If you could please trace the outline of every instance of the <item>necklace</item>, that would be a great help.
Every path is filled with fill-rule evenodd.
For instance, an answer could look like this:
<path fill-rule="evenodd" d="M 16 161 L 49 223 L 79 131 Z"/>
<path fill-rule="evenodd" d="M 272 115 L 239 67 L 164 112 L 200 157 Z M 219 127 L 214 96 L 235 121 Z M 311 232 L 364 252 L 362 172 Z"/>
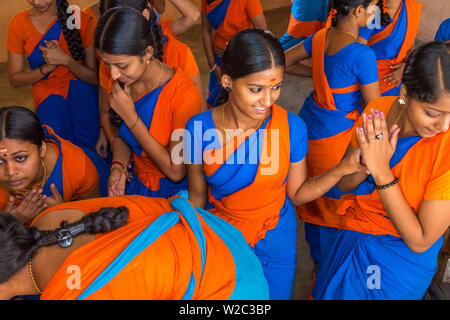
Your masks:
<path fill-rule="evenodd" d="M 227 130 L 225 127 L 224 117 L 225 113 L 225 107 L 222 107 L 222 123 L 223 131 L 225 132 L 226 136 L 226 141 L 228 141 L 230 140 L 230 136 L 229 138 Z M 256 129 L 257 130 L 259 129 L 266 119 L 266 113 L 265 112 L 264 116 L 259 123 Z"/>
<path fill-rule="evenodd" d="M 39 187 L 43 188 L 47 177 L 47 169 L 42 157 L 40 158 L 43 169 L 44 170 L 43 177 L 41 184 Z M 17 195 L 24 196 L 29 195 L 27 194 L 31 191 L 16 191 L 15 194 Z M 36 185 L 32 187 L 31 190 L 38 188 L 38 186 Z"/>
<path fill-rule="evenodd" d="M 42 293 L 37 284 L 33 274 L 32 267 L 32 259 L 30 259 L 28 265 L 29 269 L 29 273 L 33 284 L 38 293 L 40 294 Z"/>
<path fill-rule="evenodd" d="M 399 115 L 394 123 L 394 125 L 398 125 L 397 124 L 404 112 L 406 108 L 406 107 L 405 105 L 402 109 L 401 113 Z"/>
<path fill-rule="evenodd" d="M 335 28 L 333 28 L 334 31 L 342 33 L 346 33 L 352 36 L 352 39 L 353 37 L 356 41 L 357 38 L 353 33 L 345 31 L 342 31 Z"/>
<path fill-rule="evenodd" d="M 161 61 L 157 59 L 156 59 L 160 64 L 161 69 L 158 80 L 157 81 L 154 85 L 152 89 L 150 90 L 152 91 L 156 89 L 154 88 L 156 88 L 158 84 L 161 79 L 163 72 L 163 66 Z"/>

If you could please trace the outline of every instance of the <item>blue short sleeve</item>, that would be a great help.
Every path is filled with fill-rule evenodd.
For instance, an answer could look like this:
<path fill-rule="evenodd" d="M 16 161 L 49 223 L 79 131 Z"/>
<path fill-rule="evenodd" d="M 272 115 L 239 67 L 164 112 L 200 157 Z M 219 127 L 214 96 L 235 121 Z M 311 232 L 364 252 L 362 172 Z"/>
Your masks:
<path fill-rule="evenodd" d="M 441 24 L 435 36 L 435 41 L 445 41 L 445 42 L 450 40 L 450 18 L 448 18 Z"/>
<path fill-rule="evenodd" d="M 305 123 L 303 119 L 297 115 L 293 113 L 289 112 L 288 115 L 288 119 L 290 134 L 290 163 L 296 163 L 303 160 L 306 156 L 308 149 L 308 139 L 307 128 Z"/>
<path fill-rule="evenodd" d="M 373 50 L 369 47 L 365 45 L 361 44 L 352 54 L 354 55 L 354 71 L 358 78 L 360 85 L 365 85 L 373 83 L 379 81 L 377 61 L 376 56 Z"/>
<path fill-rule="evenodd" d="M 303 41 L 303 44 L 306 51 L 311 58 L 312 54 L 312 42 L 314 35 L 313 35 L 309 37 Z"/>

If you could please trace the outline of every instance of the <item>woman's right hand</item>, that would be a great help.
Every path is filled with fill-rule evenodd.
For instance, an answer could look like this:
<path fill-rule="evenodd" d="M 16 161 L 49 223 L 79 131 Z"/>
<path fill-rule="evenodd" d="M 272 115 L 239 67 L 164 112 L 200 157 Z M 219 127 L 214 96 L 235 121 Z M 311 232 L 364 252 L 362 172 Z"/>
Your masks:
<path fill-rule="evenodd" d="M 127 176 L 123 170 L 117 167 L 112 167 L 110 175 L 108 181 L 108 196 L 123 196 L 125 193 L 125 185 L 127 180 Z"/>
<path fill-rule="evenodd" d="M 106 159 L 108 156 L 108 141 L 105 134 L 103 129 L 100 129 L 100 132 L 98 140 L 95 147 L 96 151 L 101 157 Z"/>
<path fill-rule="evenodd" d="M 345 156 L 337 166 L 338 171 L 339 169 L 339 174 L 342 176 L 350 175 L 356 173 L 368 173 L 368 169 L 362 164 L 361 159 L 361 150 L 359 149 L 354 149 L 346 156 Z"/>
<path fill-rule="evenodd" d="M 47 208 L 46 200 L 47 196 L 42 195 L 43 189 L 34 189 L 28 193 L 16 207 L 15 202 L 16 199 L 12 196 L 11 196 L 6 204 L 5 211 L 12 214 L 23 223 L 28 223 L 38 215 L 42 211 Z"/>
<path fill-rule="evenodd" d="M 222 73 L 221 68 L 218 66 L 216 66 L 216 67 L 213 72 L 214 72 L 214 74 L 219 82 L 221 81 Z"/>

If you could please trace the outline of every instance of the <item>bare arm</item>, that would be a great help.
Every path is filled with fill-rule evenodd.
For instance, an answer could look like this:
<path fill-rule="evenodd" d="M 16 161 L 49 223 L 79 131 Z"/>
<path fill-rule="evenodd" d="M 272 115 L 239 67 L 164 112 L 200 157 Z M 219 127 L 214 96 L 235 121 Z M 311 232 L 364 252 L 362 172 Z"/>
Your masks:
<path fill-rule="evenodd" d="M 25 71 L 24 55 L 20 54 L 16 54 L 8 51 L 8 73 L 9 81 L 12 87 L 19 88 L 25 86 L 32 85 L 39 81 L 56 68 L 56 67 L 49 64 L 44 64 L 40 69 L 38 68 L 29 71 Z"/>
<path fill-rule="evenodd" d="M 266 30 L 268 29 L 267 24 L 264 13 L 262 13 L 250 19 L 252 23 L 255 28 L 260 28 Z"/>
<path fill-rule="evenodd" d="M 360 85 L 360 90 L 364 104 L 363 108 L 364 107 L 370 103 L 372 101 L 377 98 L 381 96 L 381 92 L 379 83 L 378 81 L 367 85 Z"/>
<path fill-rule="evenodd" d="M 314 200 L 318 198 L 327 192 L 340 181 L 343 176 L 365 170 L 365 167 L 359 164 L 359 151 L 356 150 L 344 158 L 339 164 L 320 175 L 315 177 L 307 177 L 307 171 L 306 158 L 297 163 L 291 163 L 290 166 L 287 181 L 287 194 L 293 205 L 297 206 Z"/>
<path fill-rule="evenodd" d="M 202 82 L 200 73 L 197 73 L 192 79 L 195 83 L 199 91 L 201 96 L 202 104 L 201 110 L 202 112 L 207 110 L 207 105 L 206 100 L 205 93 Z"/>
<path fill-rule="evenodd" d="M 102 128 L 110 145 L 113 145 L 113 142 L 116 136 L 117 136 L 115 128 L 111 125 L 111 123 L 109 119 L 109 109 L 110 111 L 109 103 L 108 94 L 107 90 L 101 87 L 99 87 L 99 104 L 100 124 Z"/>
<path fill-rule="evenodd" d="M 202 32 L 202 37 L 203 45 L 207 61 L 210 68 L 214 67 L 215 61 L 213 51 L 213 29 L 204 13 L 203 12 L 201 16 Z"/>
<path fill-rule="evenodd" d="M 197 207 L 205 209 L 207 202 L 207 190 L 208 186 L 203 172 L 203 168 L 202 164 L 187 164 L 188 185 L 189 201 Z"/>
<path fill-rule="evenodd" d="M 172 31 L 175 35 L 181 35 L 193 26 L 200 18 L 200 11 L 191 1 L 187 0 L 169 0 L 176 8 L 181 14 L 181 16 L 174 20 L 171 25 Z"/>
<path fill-rule="evenodd" d="M 312 68 L 301 63 L 300 62 L 310 58 L 310 57 L 306 50 L 305 50 L 303 42 L 285 51 L 286 67 L 286 72 L 292 74 L 302 76 L 307 76 L 312 77 Z"/>

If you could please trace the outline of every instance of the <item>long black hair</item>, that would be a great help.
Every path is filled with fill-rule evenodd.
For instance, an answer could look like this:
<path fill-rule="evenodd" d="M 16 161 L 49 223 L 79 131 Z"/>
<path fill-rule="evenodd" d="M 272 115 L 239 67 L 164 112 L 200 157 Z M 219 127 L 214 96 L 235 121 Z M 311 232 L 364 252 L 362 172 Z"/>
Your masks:
<path fill-rule="evenodd" d="M 154 11 L 149 6 L 147 0 L 101 0 L 100 5 L 100 11 L 102 15 L 98 23 L 95 34 L 95 48 L 113 55 L 130 55 L 143 56 L 147 47 L 150 46 L 154 48 L 154 56 L 158 59 L 162 61 L 163 57 L 163 49 L 165 38 L 161 28 L 157 22 L 157 17 Z M 150 15 L 148 22 L 142 14 L 143 9 L 148 9 Z"/>
<path fill-rule="evenodd" d="M 406 89 L 408 96 L 416 100 L 432 104 L 438 101 L 442 94 L 450 91 L 450 44 L 440 41 L 435 41 L 427 43 L 413 51 L 407 59 L 402 78 L 402 82 Z"/>
<path fill-rule="evenodd" d="M 15 139 L 32 143 L 39 148 L 41 147 L 45 137 L 41 123 L 35 113 L 25 107 L 17 106 L 0 107 L 0 140 L 6 139 Z"/>
<path fill-rule="evenodd" d="M 28 261 L 33 258 L 39 249 L 44 246 L 50 246 L 58 243 L 56 236 L 58 229 L 52 230 L 39 230 L 33 227 L 26 227 L 16 218 L 8 212 L 0 212 L 0 284 L 7 282 L 12 276 L 25 267 Z M 85 231 L 79 234 L 87 233 L 91 234 L 104 233 L 114 230 L 124 225 L 128 218 L 129 213 L 128 208 L 124 207 L 113 208 L 108 206 L 86 216 L 74 223 L 64 225 L 64 229 L 76 226 L 81 226 Z"/>
<path fill-rule="evenodd" d="M 281 44 L 274 34 L 269 31 L 258 28 L 250 28 L 239 32 L 232 37 L 225 50 L 222 61 L 222 73 L 227 75 L 234 79 L 242 78 L 254 73 L 260 72 L 275 67 L 280 67 L 285 68 L 285 56 Z M 220 105 L 227 101 L 228 97 L 228 93 L 222 88 L 216 105 Z"/>
<path fill-rule="evenodd" d="M 370 4 L 373 0 L 330 0 L 328 4 L 328 8 L 329 12 L 333 9 L 337 11 L 336 15 L 333 16 L 332 23 L 332 27 L 336 26 L 339 20 L 348 16 L 350 13 L 352 9 L 356 8 L 362 4 L 363 8 L 367 9 Z"/>
<path fill-rule="evenodd" d="M 68 47 L 72 56 L 75 60 L 84 60 L 86 56 L 85 50 L 83 46 L 82 47 L 82 42 L 79 30 L 76 28 L 69 28 L 67 25 L 69 18 L 68 10 L 69 4 L 67 0 L 57 0 L 57 14 L 58 20 L 60 25 L 65 39 L 68 45 Z"/>

